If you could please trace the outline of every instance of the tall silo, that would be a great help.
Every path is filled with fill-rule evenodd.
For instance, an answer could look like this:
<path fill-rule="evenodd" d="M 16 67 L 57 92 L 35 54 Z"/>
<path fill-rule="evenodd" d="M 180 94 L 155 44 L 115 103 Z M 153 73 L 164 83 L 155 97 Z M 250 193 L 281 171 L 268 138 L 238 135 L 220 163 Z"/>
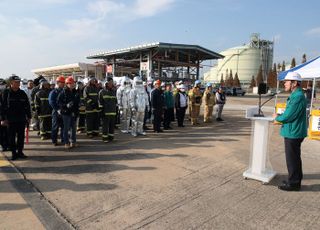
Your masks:
<path fill-rule="evenodd" d="M 220 53 L 225 56 L 225 58 L 218 60 L 217 64 L 207 72 L 204 75 L 204 80 L 208 82 L 220 82 L 221 76 L 222 74 L 226 80 L 226 72 L 232 70 L 233 76 L 237 73 L 241 83 L 246 85 L 251 83 L 252 76 L 256 77 L 259 71 L 260 65 L 262 65 L 263 75 L 266 80 L 268 72 L 272 67 L 273 57 L 273 41 L 261 40 L 259 34 L 252 34 L 251 37 L 250 43 L 246 44 L 242 46 L 234 47 Z"/>

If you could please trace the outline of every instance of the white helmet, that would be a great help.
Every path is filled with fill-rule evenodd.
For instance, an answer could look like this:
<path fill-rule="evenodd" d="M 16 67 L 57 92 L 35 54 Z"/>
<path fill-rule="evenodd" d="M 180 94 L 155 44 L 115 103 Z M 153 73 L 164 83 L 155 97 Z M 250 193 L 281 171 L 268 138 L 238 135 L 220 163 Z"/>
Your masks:
<path fill-rule="evenodd" d="M 295 72 L 288 72 L 284 79 L 284 81 L 290 80 L 295 81 L 302 81 L 301 75 L 299 73 Z"/>
<path fill-rule="evenodd" d="M 133 82 L 133 86 L 134 88 L 138 87 L 142 87 L 143 86 L 143 82 L 141 78 L 139 76 L 135 76 L 137 77 L 134 77 Z"/>
<path fill-rule="evenodd" d="M 84 78 L 83 80 L 83 84 L 86 85 L 88 84 L 89 80 L 88 78 Z"/>
<path fill-rule="evenodd" d="M 125 76 L 125 78 L 124 76 L 121 82 L 121 86 L 124 87 L 130 87 L 131 85 L 131 81 L 129 77 Z"/>

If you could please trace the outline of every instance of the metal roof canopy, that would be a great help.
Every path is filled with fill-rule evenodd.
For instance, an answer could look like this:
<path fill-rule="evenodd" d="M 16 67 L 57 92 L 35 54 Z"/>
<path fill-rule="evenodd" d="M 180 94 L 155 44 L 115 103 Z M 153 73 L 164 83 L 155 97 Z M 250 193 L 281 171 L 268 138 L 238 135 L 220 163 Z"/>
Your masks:
<path fill-rule="evenodd" d="M 104 69 L 104 65 L 102 65 L 98 63 L 97 64 L 83 63 L 79 62 L 79 63 L 68 64 L 49 67 L 44 68 L 34 69 L 30 72 L 32 72 L 37 75 L 42 75 L 48 78 L 49 79 L 54 79 L 56 76 L 61 75 L 71 75 L 75 77 L 79 76 L 86 77 L 90 74 L 97 75 L 98 70 L 100 67 L 102 72 Z"/>
<path fill-rule="evenodd" d="M 141 62 L 147 62 L 151 63 L 148 70 L 151 72 L 157 70 L 160 79 L 163 71 L 161 70 L 168 68 L 187 67 L 188 74 L 194 70 L 197 80 L 199 77 L 199 73 L 200 63 L 205 60 L 209 60 L 222 58 L 225 56 L 197 45 L 175 44 L 158 42 L 156 43 L 146 44 L 127 48 L 104 52 L 88 56 L 87 59 L 104 59 L 107 65 L 113 64 L 113 75 L 119 69 L 131 69 L 135 71 L 139 70 Z"/>

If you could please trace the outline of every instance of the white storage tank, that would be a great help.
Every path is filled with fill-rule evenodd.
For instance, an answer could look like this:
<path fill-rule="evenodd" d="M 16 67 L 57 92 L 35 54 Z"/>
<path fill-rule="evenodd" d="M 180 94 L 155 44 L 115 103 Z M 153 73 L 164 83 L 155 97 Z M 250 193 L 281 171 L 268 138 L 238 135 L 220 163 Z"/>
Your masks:
<path fill-rule="evenodd" d="M 259 35 L 257 34 L 252 34 L 250 43 L 242 46 L 236 47 L 231 48 L 220 53 L 226 57 L 217 61 L 217 65 L 210 69 L 208 72 L 204 73 L 204 80 L 207 82 L 220 82 L 222 74 L 225 81 L 226 79 L 226 72 L 230 73 L 230 70 L 232 70 L 233 78 L 237 72 L 241 83 L 244 84 L 250 84 L 253 75 L 256 79 L 261 63 L 262 65 L 263 75 L 266 80 L 268 72 L 272 67 L 273 57 L 273 42 L 265 40 L 260 40 Z"/>

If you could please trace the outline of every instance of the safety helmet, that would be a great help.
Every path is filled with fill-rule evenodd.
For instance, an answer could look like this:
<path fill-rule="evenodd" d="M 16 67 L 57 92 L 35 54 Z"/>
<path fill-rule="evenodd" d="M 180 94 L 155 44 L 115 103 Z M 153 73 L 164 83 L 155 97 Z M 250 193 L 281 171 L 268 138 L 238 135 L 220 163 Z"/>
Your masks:
<path fill-rule="evenodd" d="M 208 82 L 206 85 L 206 87 L 212 87 L 212 83 Z"/>
<path fill-rule="evenodd" d="M 107 77 L 106 80 L 105 84 L 106 83 L 107 83 L 114 80 L 113 79 L 112 77 L 111 77 Z"/>
<path fill-rule="evenodd" d="M 184 84 L 180 84 L 180 86 L 179 84 L 177 88 L 180 89 L 186 89 L 186 86 Z"/>
<path fill-rule="evenodd" d="M 6 81 L 4 79 L 0 78 L 0 85 L 6 85 Z"/>
<path fill-rule="evenodd" d="M 131 81 L 129 77 L 125 76 L 124 76 L 122 80 L 121 85 L 125 87 L 128 86 L 132 85 L 131 84 Z"/>
<path fill-rule="evenodd" d="M 84 85 L 84 83 L 80 80 L 79 80 L 75 83 L 78 85 Z"/>
<path fill-rule="evenodd" d="M 56 82 L 66 83 L 65 82 L 65 77 L 61 75 L 62 76 L 59 76 L 57 77 Z"/>
<path fill-rule="evenodd" d="M 178 86 L 178 88 L 181 92 L 185 92 L 187 88 L 184 84 L 182 84 Z"/>
<path fill-rule="evenodd" d="M 45 86 L 43 85 L 49 85 L 49 82 L 44 78 L 42 79 L 41 79 L 39 83 L 40 83 L 40 87 L 41 89 Z"/>
<path fill-rule="evenodd" d="M 28 79 L 22 79 L 21 81 L 23 85 L 26 85 L 28 83 Z"/>
<path fill-rule="evenodd" d="M 158 80 L 154 81 L 153 85 L 159 84 L 157 85 L 161 86 L 161 82 L 158 78 Z"/>
<path fill-rule="evenodd" d="M 134 77 L 133 82 L 133 87 L 139 87 L 143 86 L 143 82 L 141 78 L 139 76 L 135 76 L 137 77 Z"/>
<path fill-rule="evenodd" d="M 284 81 L 290 81 L 288 80 L 295 81 L 302 81 L 301 75 L 299 73 L 295 72 L 288 72 L 284 79 Z"/>
<path fill-rule="evenodd" d="M 200 80 L 196 80 L 194 84 L 195 87 L 200 84 L 201 84 L 201 81 Z"/>
<path fill-rule="evenodd" d="M 90 77 L 89 75 L 89 81 L 93 80 L 97 80 L 95 76 L 91 75 Z"/>
<path fill-rule="evenodd" d="M 75 82 L 72 76 L 70 76 L 66 78 L 65 83 L 67 84 L 71 84 L 75 83 Z"/>

